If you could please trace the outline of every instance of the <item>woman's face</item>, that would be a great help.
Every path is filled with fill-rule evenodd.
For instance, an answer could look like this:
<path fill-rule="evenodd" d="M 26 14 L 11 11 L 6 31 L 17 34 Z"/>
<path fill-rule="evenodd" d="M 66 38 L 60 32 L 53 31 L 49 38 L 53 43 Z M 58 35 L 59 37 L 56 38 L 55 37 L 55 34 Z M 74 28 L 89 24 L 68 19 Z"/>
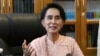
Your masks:
<path fill-rule="evenodd" d="M 48 9 L 43 20 L 42 19 L 42 23 L 45 28 L 48 34 L 49 33 L 58 33 L 62 27 L 64 23 L 60 15 L 60 13 L 58 9 L 54 8 L 49 8 L 51 9 Z"/>

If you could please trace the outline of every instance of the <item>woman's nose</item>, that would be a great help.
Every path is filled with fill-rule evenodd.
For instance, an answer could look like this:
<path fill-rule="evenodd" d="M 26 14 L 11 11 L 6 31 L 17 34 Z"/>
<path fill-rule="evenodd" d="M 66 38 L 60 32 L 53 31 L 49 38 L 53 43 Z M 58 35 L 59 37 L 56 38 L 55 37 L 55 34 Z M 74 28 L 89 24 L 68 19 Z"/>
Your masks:
<path fill-rule="evenodd" d="M 52 22 L 53 23 L 57 22 L 56 21 L 53 17 Z"/>

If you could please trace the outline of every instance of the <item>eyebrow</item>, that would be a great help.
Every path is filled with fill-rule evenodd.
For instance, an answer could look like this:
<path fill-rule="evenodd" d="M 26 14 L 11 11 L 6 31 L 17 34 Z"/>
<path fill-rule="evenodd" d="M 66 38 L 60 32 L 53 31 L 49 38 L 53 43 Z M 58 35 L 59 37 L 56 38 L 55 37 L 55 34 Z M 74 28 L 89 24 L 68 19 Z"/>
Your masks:
<path fill-rule="evenodd" d="M 62 17 L 60 15 L 56 15 L 55 17 Z M 47 17 L 52 17 L 52 15 L 48 15 Z"/>
<path fill-rule="evenodd" d="M 48 15 L 47 17 L 52 17 L 52 15 Z"/>
<path fill-rule="evenodd" d="M 55 16 L 58 17 L 62 17 L 59 15 Z"/>

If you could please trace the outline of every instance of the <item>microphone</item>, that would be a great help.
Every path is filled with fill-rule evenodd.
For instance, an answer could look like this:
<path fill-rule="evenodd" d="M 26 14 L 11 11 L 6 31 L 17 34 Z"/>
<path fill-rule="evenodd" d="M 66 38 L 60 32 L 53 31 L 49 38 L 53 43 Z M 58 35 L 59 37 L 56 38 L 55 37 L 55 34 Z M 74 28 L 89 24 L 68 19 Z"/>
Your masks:
<path fill-rule="evenodd" d="M 71 56 L 73 55 L 69 53 L 65 56 Z"/>
<path fill-rule="evenodd" d="M 0 53 L 4 52 L 3 51 L 3 48 L 0 48 Z"/>

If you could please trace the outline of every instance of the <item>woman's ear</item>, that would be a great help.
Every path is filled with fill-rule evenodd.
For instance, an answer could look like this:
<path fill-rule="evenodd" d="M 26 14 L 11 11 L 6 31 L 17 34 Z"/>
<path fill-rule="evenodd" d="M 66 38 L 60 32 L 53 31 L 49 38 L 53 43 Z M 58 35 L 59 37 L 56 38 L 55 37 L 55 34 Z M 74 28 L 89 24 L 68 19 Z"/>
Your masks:
<path fill-rule="evenodd" d="M 44 28 L 44 20 L 41 20 L 41 24 L 43 25 Z"/>

